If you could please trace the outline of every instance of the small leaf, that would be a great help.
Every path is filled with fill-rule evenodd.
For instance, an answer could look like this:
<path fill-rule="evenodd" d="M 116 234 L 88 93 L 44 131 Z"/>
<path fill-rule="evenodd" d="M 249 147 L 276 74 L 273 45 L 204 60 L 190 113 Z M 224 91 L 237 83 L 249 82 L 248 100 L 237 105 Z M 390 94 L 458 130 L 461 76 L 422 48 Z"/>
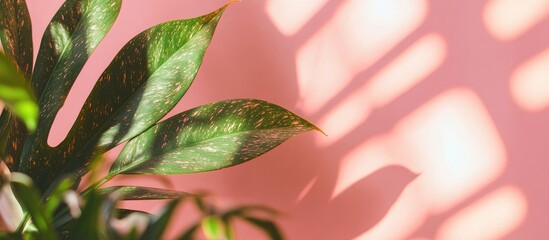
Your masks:
<path fill-rule="evenodd" d="M 111 219 L 110 224 L 113 230 L 119 237 L 115 239 L 140 239 L 139 236 L 143 233 L 151 219 L 156 217 L 150 214 L 136 211 L 133 211 L 123 218 L 117 219 L 119 218 Z M 123 238 L 121 236 L 125 236 Z"/>
<path fill-rule="evenodd" d="M 237 207 L 225 212 L 222 216 L 223 219 L 227 219 L 227 220 L 234 217 L 243 216 L 255 216 L 260 215 L 258 216 L 264 215 L 268 217 L 274 217 L 282 215 L 278 210 L 268 207 L 260 205 L 247 205 L 245 206 Z"/>
<path fill-rule="evenodd" d="M 283 238 L 281 233 L 276 225 L 273 221 L 258 218 L 245 216 L 246 217 L 242 217 L 242 219 L 252 224 L 258 228 L 263 231 L 269 236 L 271 240 L 282 240 Z"/>
<path fill-rule="evenodd" d="M 38 117 L 38 108 L 35 97 L 30 86 L 26 82 L 12 63 L 4 54 L 0 53 L 0 100 L 4 102 L 8 107 L 12 111 L 25 122 L 28 129 L 32 131 L 36 128 Z"/>
<path fill-rule="evenodd" d="M 201 223 L 201 227 L 206 238 L 206 239 L 211 240 L 219 240 L 226 239 L 225 234 L 225 227 L 223 222 L 219 217 L 215 216 L 207 216 L 202 219 Z"/>
<path fill-rule="evenodd" d="M 53 215 L 61 203 L 62 200 L 66 192 L 70 190 L 73 184 L 74 183 L 70 180 L 66 179 L 67 180 L 62 181 L 56 188 L 52 195 L 50 195 L 46 201 L 44 208 L 45 213 L 49 216 L 53 216 Z"/>
<path fill-rule="evenodd" d="M 243 99 L 223 101 L 198 107 L 172 117 L 154 126 L 128 143 L 110 169 L 109 175 L 124 174 L 177 174 L 210 171 L 236 165 L 260 156 L 290 138 L 305 132 L 317 129 L 314 125 L 283 108 L 260 100 Z"/>
<path fill-rule="evenodd" d="M 121 5 L 121 0 L 67 0 L 60 8 L 50 22 L 44 33 L 32 78 L 32 84 L 37 94 L 40 110 L 40 120 L 38 124 L 38 131 L 29 138 L 24 144 L 21 160 L 17 169 L 28 174 L 33 177 L 41 189 L 44 191 L 66 160 L 61 151 L 56 151 L 48 146 L 47 141 L 51 126 L 58 112 L 64 103 L 71 87 L 89 57 L 110 29 L 118 15 Z"/>
<path fill-rule="evenodd" d="M 150 216 L 152 217 L 152 214 L 151 214 L 147 212 L 137 210 L 129 209 L 125 209 L 119 208 L 116 210 L 116 214 L 114 217 L 117 219 L 121 219 L 125 218 L 131 214 L 136 213 L 137 213 Z"/>
<path fill-rule="evenodd" d="M 41 197 L 38 191 L 34 186 L 31 178 L 23 174 L 15 172 L 11 176 L 11 185 L 15 195 L 19 202 L 25 210 L 29 213 L 32 220 L 38 231 L 39 237 L 41 239 L 56 239 L 56 235 L 52 223 L 51 216 L 47 215 L 44 207 L 40 201 Z"/>
<path fill-rule="evenodd" d="M 8 168 L 4 163 L 0 161 L 0 226 L 1 226 L 10 231 L 15 231 L 17 227 L 23 219 L 23 212 L 20 205 L 15 197 L 11 187 L 9 183 L 10 175 Z"/>
<path fill-rule="evenodd" d="M 100 192 L 104 194 L 115 192 L 121 195 L 120 200 L 151 200 L 172 199 L 190 196 L 193 196 L 193 194 L 177 191 L 155 188 L 146 187 L 130 186 L 113 186 L 115 187 L 110 187 L 99 189 Z"/>
<path fill-rule="evenodd" d="M 141 239 L 160 239 L 164 233 L 165 229 L 166 229 L 170 219 L 174 213 L 175 209 L 180 201 L 180 199 L 174 199 L 167 204 L 161 214 L 157 217 L 153 217 L 149 223 L 142 236 Z"/>
<path fill-rule="evenodd" d="M 200 225 L 199 224 L 195 224 L 190 227 L 177 238 L 179 240 L 191 240 L 195 239 L 194 236 L 197 231 L 200 227 Z"/>
<path fill-rule="evenodd" d="M 114 210 L 114 206 L 116 203 L 117 199 L 110 198 L 108 195 L 100 194 L 96 191 L 92 191 L 87 195 L 86 202 L 81 215 L 73 224 L 74 224 L 69 232 L 69 239 L 89 240 L 102 239 L 106 239 L 110 232 L 109 231 L 108 221 L 112 215 Z"/>

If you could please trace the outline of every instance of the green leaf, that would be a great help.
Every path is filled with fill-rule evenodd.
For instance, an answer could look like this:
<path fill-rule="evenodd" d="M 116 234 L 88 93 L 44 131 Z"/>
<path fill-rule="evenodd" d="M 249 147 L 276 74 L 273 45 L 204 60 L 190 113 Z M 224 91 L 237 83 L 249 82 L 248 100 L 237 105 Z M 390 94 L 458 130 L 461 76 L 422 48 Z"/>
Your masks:
<path fill-rule="evenodd" d="M 71 129 L 66 139 L 61 143 L 60 147 L 66 150 L 61 154 L 69 156 L 69 165 L 64 168 L 64 173 L 74 173 L 79 177 L 85 173 L 85 168 L 94 154 L 99 154 L 141 133 L 153 125 L 167 113 L 177 103 L 187 90 L 195 77 L 225 6 L 214 12 L 197 18 L 167 22 L 151 28 L 141 33 L 131 40 L 118 54 L 101 76 L 84 105 L 75 124 Z"/>
<path fill-rule="evenodd" d="M 206 239 L 213 240 L 218 240 L 225 239 L 225 227 L 223 221 L 217 216 L 207 216 L 202 219 L 201 223 L 201 227 Z"/>
<path fill-rule="evenodd" d="M 74 223 L 69 233 L 68 239 L 90 240 L 99 239 L 107 239 L 109 232 L 108 220 L 109 220 L 114 210 L 114 206 L 117 200 L 108 197 L 108 195 L 100 194 L 94 190 L 87 195 L 86 202 L 81 215 Z"/>
<path fill-rule="evenodd" d="M 141 174 L 145 173 L 158 174 L 177 174 L 203 172 L 229 167 L 250 160 L 263 154 L 290 138 L 305 132 L 317 129 L 314 125 L 283 108 L 265 101 L 249 99 L 223 101 L 198 107 L 179 114 L 154 126 L 128 143 L 110 169 L 109 175 L 124 174 Z"/>
<path fill-rule="evenodd" d="M 120 200 L 151 200 L 172 199 L 190 196 L 193 196 L 193 194 L 177 191 L 162 189 L 146 187 L 130 186 L 113 186 L 115 187 L 110 187 L 99 189 L 100 192 L 104 194 L 115 192 L 121 195 Z"/>
<path fill-rule="evenodd" d="M 33 58 L 32 31 L 31 22 L 28 10 L 24 0 L 0 0 L 0 42 L 3 48 L 4 52 L 9 58 L 14 60 L 14 64 L 16 65 L 18 70 L 22 73 L 25 79 L 30 80 L 32 70 Z"/>
<path fill-rule="evenodd" d="M 249 215 L 247 216 L 258 214 L 265 214 L 273 217 L 283 215 L 277 210 L 266 206 L 258 205 L 247 205 L 245 206 L 237 207 L 230 210 L 224 213 L 224 216 L 238 216 Z"/>
<path fill-rule="evenodd" d="M 38 109 L 34 94 L 30 86 L 26 82 L 23 77 L 18 71 L 10 59 L 0 52 L 0 100 L 4 102 L 8 107 L 12 111 L 25 122 L 26 125 L 29 130 L 33 131 L 36 127 L 38 119 Z"/>
<path fill-rule="evenodd" d="M 175 209 L 180 201 L 180 199 L 174 199 L 167 204 L 164 208 L 163 212 L 160 216 L 152 218 L 144 232 L 141 237 L 141 239 L 161 239 L 172 215 L 173 215 Z"/>
<path fill-rule="evenodd" d="M 22 157 L 17 170 L 30 174 L 38 183 L 43 191 L 45 184 L 49 184 L 55 173 L 63 163 L 63 156 L 54 155 L 53 150 L 48 146 L 47 141 L 51 126 L 58 112 L 64 103 L 71 87 L 89 57 L 110 29 L 118 15 L 121 5 L 121 0 L 67 0 L 60 8 L 50 22 L 44 33 L 32 78 L 32 84 L 39 98 L 40 116 L 37 132 L 25 141 Z"/>
<path fill-rule="evenodd" d="M 272 240 L 281 240 L 284 238 L 283 237 L 280 231 L 274 222 L 267 220 L 254 217 L 245 216 L 241 218 L 250 223 L 266 233 L 270 238 Z"/>
<path fill-rule="evenodd" d="M 55 212 L 61 203 L 63 197 L 66 192 L 70 190 L 73 184 L 72 180 L 67 179 L 63 181 L 56 187 L 56 188 L 52 195 L 50 195 L 46 201 L 44 208 L 45 213 L 49 216 L 53 216 Z"/>
<path fill-rule="evenodd" d="M 31 178 L 23 174 L 15 172 L 11 176 L 11 185 L 14 193 L 19 202 L 25 211 L 29 213 L 32 220 L 38 231 L 39 237 L 41 239 L 56 239 L 55 231 L 52 225 L 52 221 L 51 216 L 46 214 L 44 207 L 40 201 L 41 197 L 38 191 L 34 186 Z"/>

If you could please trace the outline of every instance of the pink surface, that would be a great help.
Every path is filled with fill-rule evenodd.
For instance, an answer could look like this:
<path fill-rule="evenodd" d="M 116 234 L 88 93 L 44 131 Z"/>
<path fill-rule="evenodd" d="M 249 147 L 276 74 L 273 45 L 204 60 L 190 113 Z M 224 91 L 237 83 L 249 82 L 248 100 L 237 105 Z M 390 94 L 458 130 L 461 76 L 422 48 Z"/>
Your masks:
<path fill-rule="evenodd" d="M 232 6 L 221 21 L 198 78 L 174 113 L 197 105 L 230 98 L 260 98 L 282 105 L 319 125 L 329 136 L 313 133 L 298 137 L 254 161 L 217 172 L 163 178 L 178 190 L 204 189 L 215 193 L 220 204 L 264 203 L 288 213 L 280 222 L 289 239 L 534 239 L 547 238 L 548 189 L 549 151 L 546 140 L 549 133 L 549 19 L 549 2 L 545 0 L 497 0 L 463 1 L 407 0 L 266 0 L 241 2 Z M 62 140 L 98 76 L 126 41 L 146 28 L 163 21 L 194 16 L 211 11 L 227 1 L 162 0 L 158 1 L 125 1 L 118 21 L 83 71 L 55 124 L 56 132 L 49 138 L 52 145 Z M 29 1 L 36 45 L 46 25 L 62 1 L 35 1 Z M 164 181 L 149 177 L 140 178 L 117 178 L 117 183 L 140 182 L 151 186 L 165 187 Z M 188 221 L 182 213 L 172 225 L 176 233 Z M 245 228 L 241 239 L 257 239 L 258 233 Z M 158 209 L 158 201 L 151 205 L 135 204 L 131 206 L 149 210 Z"/>

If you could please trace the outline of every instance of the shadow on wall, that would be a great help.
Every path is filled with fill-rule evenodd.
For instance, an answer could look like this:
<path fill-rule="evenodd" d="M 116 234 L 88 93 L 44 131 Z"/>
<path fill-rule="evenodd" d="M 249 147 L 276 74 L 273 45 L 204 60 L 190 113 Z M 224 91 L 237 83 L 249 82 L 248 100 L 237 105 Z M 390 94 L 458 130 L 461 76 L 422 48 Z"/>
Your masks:
<path fill-rule="evenodd" d="M 194 175 L 169 177 L 179 190 L 206 189 L 237 203 L 265 203 L 290 214 L 280 222 L 289 239 L 533 239 L 548 235 L 545 225 L 549 196 L 544 190 L 549 179 L 545 171 L 549 166 L 545 159 L 549 154 L 543 140 L 548 131 L 549 86 L 547 82 L 549 3 L 545 0 L 490 0 L 476 1 L 392 0 L 312 0 L 298 3 L 290 0 L 268 0 L 264 1 L 245 1 L 230 8 L 222 21 L 197 79 L 174 113 L 200 104 L 230 98 L 260 98 L 287 107 L 322 127 L 330 137 L 313 134 L 297 138 L 255 161 L 221 171 Z M 165 5 L 156 10 L 176 15 L 180 2 L 167 0 Z M 129 178 L 118 181 L 136 181 Z"/>

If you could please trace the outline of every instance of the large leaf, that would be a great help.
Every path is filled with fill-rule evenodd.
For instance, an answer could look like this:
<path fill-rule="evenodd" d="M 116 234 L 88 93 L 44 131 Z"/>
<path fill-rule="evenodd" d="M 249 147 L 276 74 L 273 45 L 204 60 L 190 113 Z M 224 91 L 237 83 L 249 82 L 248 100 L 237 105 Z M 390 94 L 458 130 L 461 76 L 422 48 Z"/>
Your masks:
<path fill-rule="evenodd" d="M 147 187 L 129 186 L 115 186 L 99 189 L 100 192 L 104 194 L 115 192 L 121 195 L 120 200 L 151 200 L 172 199 L 184 197 L 189 196 L 193 196 L 193 194 L 178 191 L 163 189 Z"/>
<path fill-rule="evenodd" d="M 305 120 L 283 108 L 260 100 L 246 99 L 223 101 L 198 107 L 177 115 L 158 124 L 148 130 L 128 143 L 110 169 L 109 175 L 150 173 L 155 174 L 177 174 L 201 172 L 214 170 L 239 164 L 254 158 L 272 149 L 288 139 L 297 135 L 317 128 Z"/>
<path fill-rule="evenodd" d="M 173 21 L 161 24 L 144 31 L 130 41 L 118 54 L 113 61 L 101 76 L 84 105 L 75 124 L 71 129 L 66 139 L 59 146 L 64 150 L 60 155 L 69 156 L 69 165 L 64 168 L 64 173 L 75 174 L 77 178 L 84 173 L 86 166 L 93 157 L 93 153 L 99 154 L 122 142 L 130 139 L 144 131 L 154 124 L 173 108 L 187 90 L 195 77 L 214 32 L 225 6 L 210 14 L 192 19 Z M 66 163 L 55 164 L 59 170 Z"/>
<path fill-rule="evenodd" d="M 13 117 L 11 112 L 3 111 L 2 116 L 2 121 L 0 141 L 0 145 L 3 159 L 12 171 L 16 170 L 15 165 L 17 159 L 19 159 L 22 142 L 27 133 L 27 129 L 32 130 L 36 129 L 38 118 L 38 106 L 34 95 L 30 86 L 17 69 L 12 60 L 0 52 L 0 100 L 6 104 L 10 111 L 14 113 L 19 119 Z"/>
<path fill-rule="evenodd" d="M 1 53 L 0 54 L 0 100 L 6 104 L 10 110 L 23 120 L 29 130 L 35 130 L 38 118 L 38 108 L 35 97 L 31 88 L 27 83 L 8 57 Z"/>
<path fill-rule="evenodd" d="M 30 80 L 32 70 L 33 56 L 32 33 L 30 16 L 26 4 L 24 0 L 0 0 L 0 41 L 4 52 L 9 58 L 14 60 L 14 63 L 27 80 Z"/>
<path fill-rule="evenodd" d="M 43 186 L 43 179 L 50 179 L 54 177 L 53 170 L 58 167 L 53 161 L 61 157 L 52 155 L 51 150 L 47 143 L 48 135 L 52 124 L 57 113 L 64 103 L 69 91 L 78 75 L 91 54 L 110 29 L 118 15 L 121 5 L 121 0 L 69 0 L 64 3 L 50 22 L 44 33 L 32 79 L 32 84 L 39 98 L 40 116 L 37 132 L 26 140 L 23 151 L 21 160 L 17 171 L 25 172 L 32 176 Z"/>
<path fill-rule="evenodd" d="M 14 64 L 25 80 L 30 82 L 33 62 L 32 28 L 29 13 L 26 4 L 24 0 L 0 0 L 0 43 L 2 50 L 6 55 Z M 11 118 L 7 128 L 10 130 L 6 139 L 7 146 L 3 158 L 12 171 L 17 170 L 14 162 L 20 158 L 23 143 L 28 133 L 21 119 Z"/>

